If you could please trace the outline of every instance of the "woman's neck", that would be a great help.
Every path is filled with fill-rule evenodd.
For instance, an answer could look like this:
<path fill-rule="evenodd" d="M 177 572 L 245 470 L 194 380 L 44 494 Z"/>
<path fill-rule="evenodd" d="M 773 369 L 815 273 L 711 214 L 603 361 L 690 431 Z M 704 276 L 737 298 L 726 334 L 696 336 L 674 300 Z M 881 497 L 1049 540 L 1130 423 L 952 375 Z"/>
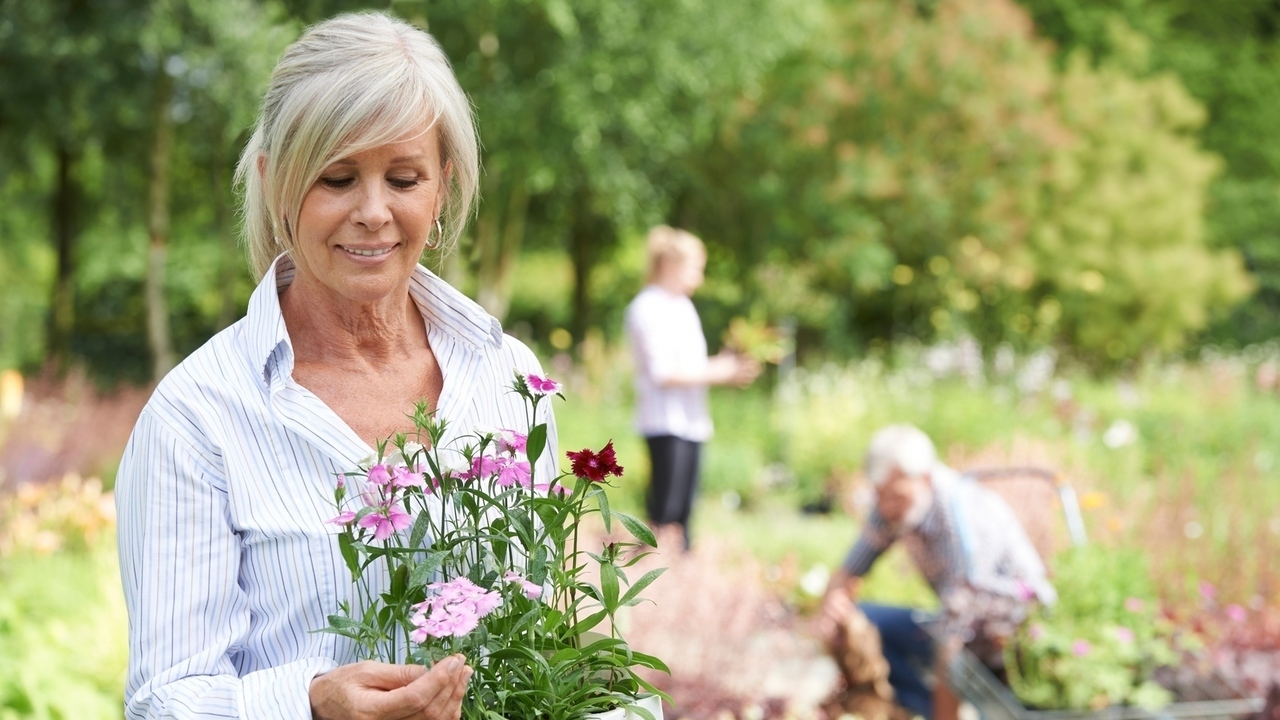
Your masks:
<path fill-rule="evenodd" d="M 371 303 L 358 303 L 338 296 L 319 284 L 297 278 L 280 296 L 281 308 L 293 347 L 296 363 L 349 364 L 353 370 L 362 364 L 376 366 L 407 357 L 421 348 L 427 337 L 422 317 L 409 293 L 394 292 L 387 297 Z"/>

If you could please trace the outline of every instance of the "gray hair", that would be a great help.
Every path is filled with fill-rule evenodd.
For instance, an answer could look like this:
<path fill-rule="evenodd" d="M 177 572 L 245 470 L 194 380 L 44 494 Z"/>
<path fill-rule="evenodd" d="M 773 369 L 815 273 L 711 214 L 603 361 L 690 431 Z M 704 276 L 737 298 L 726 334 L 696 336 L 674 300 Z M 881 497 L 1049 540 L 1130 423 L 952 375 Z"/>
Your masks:
<path fill-rule="evenodd" d="M 920 476 L 932 470 L 937 461 L 935 445 L 926 434 L 912 425 L 899 424 L 886 427 L 876 432 L 871 439 L 866 459 L 866 474 L 871 483 L 877 487 L 884 484 L 896 468 L 909 477 Z"/>
<path fill-rule="evenodd" d="M 448 194 L 439 214 L 444 231 L 439 247 L 445 252 L 455 244 L 470 216 L 478 192 L 479 148 L 470 102 L 459 85 L 439 44 L 427 33 L 381 12 L 346 13 L 312 26 L 288 48 L 274 69 L 253 134 L 240 158 L 234 179 L 242 191 L 243 233 L 251 265 L 257 277 L 261 277 L 279 252 L 292 250 L 303 198 L 327 165 L 344 157 L 397 140 L 427 123 L 429 129 L 438 127 L 441 159 L 450 166 Z"/>

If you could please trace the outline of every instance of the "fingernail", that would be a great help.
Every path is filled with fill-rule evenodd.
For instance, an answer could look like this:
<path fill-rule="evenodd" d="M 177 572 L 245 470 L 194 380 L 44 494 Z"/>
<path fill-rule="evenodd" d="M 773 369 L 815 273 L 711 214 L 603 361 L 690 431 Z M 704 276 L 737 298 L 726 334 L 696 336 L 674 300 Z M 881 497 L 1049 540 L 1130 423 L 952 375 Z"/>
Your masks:
<path fill-rule="evenodd" d="M 472 667 L 465 667 L 462 675 L 464 684 L 468 682 L 472 676 L 474 671 Z"/>
<path fill-rule="evenodd" d="M 458 668 L 461 662 L 457 656 L 451 656 L 445 660 L 444 664 L 445 668 L 448 672 L 455 672 Z"/>

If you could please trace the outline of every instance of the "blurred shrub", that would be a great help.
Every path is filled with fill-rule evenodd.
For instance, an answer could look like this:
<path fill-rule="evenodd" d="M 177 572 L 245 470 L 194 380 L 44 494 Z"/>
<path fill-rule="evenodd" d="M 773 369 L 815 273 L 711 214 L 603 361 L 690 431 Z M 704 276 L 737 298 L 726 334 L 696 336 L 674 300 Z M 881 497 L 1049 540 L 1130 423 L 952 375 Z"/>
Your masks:
<path fill-rule="evenodd" d="M 112 495 L 103 492 L 102 482 L 96 478 L 83 479 L 71 472 L 56 482 L 22 484 L 10 495 L 0 495 L 0 558 L 22 552 L 47 555 L 60 550 L 80 553 L 96 549 L 111 539 L 115 529 L 115 507 Z"/>
<path fill-rule="evenodd" d="M 97 481 L 70 476 L 43 486 L 23 486 L 14 494 L 0 495 L 0 620 L 0 719 L 31 718 L 37 720 L 107 720 L 121 717 L 127 656 L 126 617 L 115 552 L 113 505 Z"/>
<path fill-rule="evenodd" d="M 701 181 L 722 192 L 692 195 L 683 214 L 725 240 L 741 281 L 752 284 L 746 302 L 799 321 L 801 347 L 826 357 L 846 357 L 874 342 L 973 336 L 987 349 L 1006 342 L 1021 350 L 1054 346 L 1107 368 L 1151 349 L 1172 350 L 1251 290 L 1238 253 L 1208 247 L 1203 220 L 1207 188 L 1220 162 L 1199 148 L 1196 137 L 1206 114 L 1175 77 L 1148 73 L 1142 38 L 1116 30 L 1129 49 L 1098 68 L 1079 59 L 1060 69 L 1015 0 L 942 0 L 923 13 L 916 2 L 880 1 L 828 5 L 826 21 L 804 53 L 779 66 L 762 98 L 745 97 L 716 150 L 703 159 Z"/>

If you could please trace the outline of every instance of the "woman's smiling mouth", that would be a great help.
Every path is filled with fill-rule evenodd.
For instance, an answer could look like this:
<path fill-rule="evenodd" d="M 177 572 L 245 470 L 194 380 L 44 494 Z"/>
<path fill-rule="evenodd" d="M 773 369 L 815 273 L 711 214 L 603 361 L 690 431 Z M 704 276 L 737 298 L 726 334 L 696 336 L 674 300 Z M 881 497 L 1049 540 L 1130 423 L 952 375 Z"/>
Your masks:
<path fill-rule="evenodd" d="M 346 252 L 352 254 L 365 257 L 375 257 L 387 254 L 395 248 L 394 246 L 378 249 L 367 249 L 353 248 L 345 246 L 338 246 Z"/>

